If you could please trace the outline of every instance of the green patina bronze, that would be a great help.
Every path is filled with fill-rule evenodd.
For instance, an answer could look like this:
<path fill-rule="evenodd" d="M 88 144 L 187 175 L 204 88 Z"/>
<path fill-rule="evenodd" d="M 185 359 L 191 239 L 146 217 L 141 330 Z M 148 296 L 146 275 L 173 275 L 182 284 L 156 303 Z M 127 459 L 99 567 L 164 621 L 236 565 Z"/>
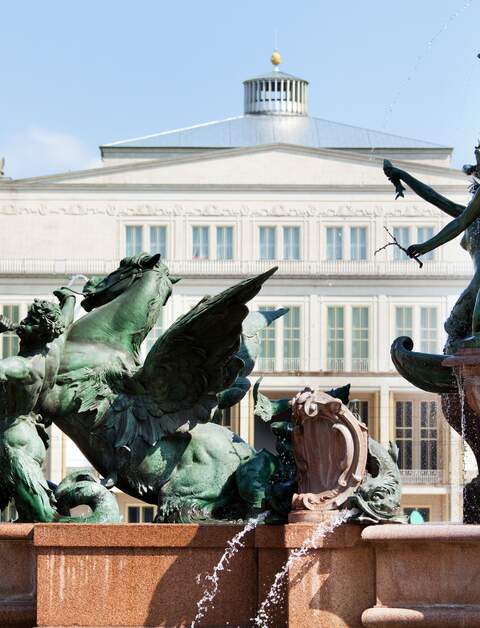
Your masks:
<path fill-rule="evenodd" d="M 33 309 L 17 331 L 22 340 L 20 356 L 2 361 L 6 408 L 11 407 L 4 419 L 1 462 L 12 481 L 2 484 L 3 502 L 13 497 L 22 520 L 49 521 L 60 516 L 54 497 L 40 470 L 45 457 L 42 426 L 53 422 L 77 444 L 94 468 L 103 476 L 104 487 L 118 486 L 124 493 L 159 506 L 158 521 L 186 522 L 219 519 L 244 518 L 260 508 L 275 462 L 270 454 L 256 451 L 231 431 L 211 421 L 219 405 L 226 408 L 239 400 L 248 390 L 244 380 L 253 367 L 258 350 L 258 331 L 286 311 L 260 314 L 248 318 L 241 347 L 240 338 L 248 311 L 247 304 L 276 269 L 246 280 L 212 297 L 206 297 L 187 313 L 178 319 L 153 346 L 144 363 L 140 364 L 140 346 L 159 317 L 176 281 L 157 255 L 143 254 L 122 260 L 120 267 L 103 279 L 96 278 L 85 285 L 82 305 L 87 314 L 72 324 L 74 296 L 64 295 L 63 311 L 54 313 L 60 329 L 47 337 L 42 331 L 46 318 L 40 314 L 37 327 L 29 323 Z M 73 506 L 69 493 L 80 481 L 89 501 L 105 508 L 110 504 L 91 480 L 82 475 L 61 487 L 62 511 Z M 25 468 L 31 474 L 23 480 L 26 489 L 19 495 L 14 486 Z M 12 462 L 12 442 L 18 451 Z M 20 452 L 21 438 L 28 444 Z M 22 454 L 26 459 L 16 465 Z"/>
<path fill-rule="evenodd" d="M 297 472 L 291 442 L 292 421 L 289 400 L 269 400 L 254 387 L 255 410 L 270 424 L 277 441 L 277 456 L 265 450 L 257 452 L 227 428 L 215 423 L 221 411 L 239 402 L 250 389 L 249 377 L 259 353 L 260 332 L 288 310 L 249 313 L 247 305 L 276 269 L 245 280 L 212 297 L 206 297 L 174 323 L 154 344 L 142 365 L 139 349 L 161 313 L 176 281 L 157 255 L 142 254 L 124 259 L 111 275 L 90 280 L 84 287 L 82 305 L 87 314 L 73 323 L 75 296 L 66 288 L 55 292 L 60 304 L 36 301 L 18 327 L 2 318 L 1 331 L 15 330 L 21 339 L 19 356 L 0 361 L 0 390 L 3 414 L 0 429 L 0 508 L 13 499 L 21 521 L 67 521 L 112 522 L 120 519 L 115 497 L 107 490 L 115 485 L 129 495 L 158 506 L 157 522 L 189 522 L 243 519 L 269 509 L 271 523 L 285 521 L 297 486 Z M 370 451 L 371 470 L 359 490 L 356 507 L 370 522 L 391 519 L 399 488 L 393 481 L 392 458 L 373 440 Z M 46 481 L 42 471 L 48 440 L 44 428 L 53 422 L 72 439 L 103 478 L 100 484 L 91 470 L 81 470 L 69 475 L 57 488 Z M 70 510 L 79 505 L 91 506 L 91 517 L 71 517 Z M 328 392 L 348 404 L 349 385 Z"/>
<path fill-rule="evenodd" d="M 406 518 L 400 515 L 401 478 L 398 466 L 398 448 L 391 442 L 389 450 L 369 436 L 367 463 L 365 477 L 345 506 L 356 511 L 350 520 L 357 523 L 406 522 Z M 255 414 L 269 424 L 276 438 L 277 457 L 275 470 L 267 487 L 263 508 L 270 511 L 266 523 L 287 523 L 293 496 L 297 491 L 297 467 L 293 453 L 292 440 L 293 424 L 291 419 L 292 411 L 289 399 L 271 400 L 259 391 L 261 378 L 255 383 L 254 390 Z M 350 384 L 330 390 L 326 393 L 338 399 L 348 406 L 349 400 Z"/>
<path fill-rule="evenodd" d="M 406 337 L 397 338 L 391 346 L 392 359 L 399 373 L 416 386 L 424 390 L 441 394 L 443 411 L 448 422 L 470 445 L 480 469 L 480 432 L 478 428 L 480 417 L 463 399 L 464 391 L 459 391 L 456 372 L 445 362 L 445 355 L 452 355 L 465 348 L 480 349 L 480 145 L 475 148 L 476 165 L 463 166 L 464 173 L 474 176 L 470 190 L 473 199 L 465 206 L 455 203 L 413 177 L 405 171 L 395 167 L 388 161 L 384 161 L 384 172 L 394 185 L 398 193 L 402 181 L 419 196 L 453 218 L 440 232 L 424 243 L 412 244 L 407 251 L 409 256 L 416 259 L 450 241 L 463 232 L 461 246 L 470 254 L 474 267 L 474 275 L 454 306 L 444 326 L 448 336 L 443 355 L 427 354 L 413 351 L 413 341 Z M 480 476 L 464 488 L 464 522 L 469 523 L 480 523 Z"/>
<path fill-rule="evenodd" d="M 367 467 L 365 477 L 362 483 L 348 501 L 348 507 L 359 511 L 351 518 L 351 522 L 366 523 L 406 523 L 408 519 L 400 514 L 401 478 L 398 466 L 398 447 L 390 441 L 389 450 L 369 436 L 368 441 L 368 448 Z"/>
<path fill-rule="evenodd" d="M 232 407 L 243 399 L 250 389 L 251 385 L 248 377 L 251 373 L 254 367 L 260 351 L 260 333 L 277 319 L 286 314 L 289 310 L 284 308 L 280 308 L 272 311 L 258 311 L 250 312 L 243 322 L 242 327 L 240 350 L 237 353 L 237 357 L 241 359 L 243 364 L 232 386 L 217 395 L 218 405 L 215 418 L 220 418 L 219 415 L 221 410 Z"/>
<path fill-rule="evenodd" d="M 64 351 L 66 339 L 73 320 L 75 298 L 67 288 L 55 292 L 60 304 L 37 300 L 30 306 L 27 316 L 16 328 L 10 321 L 2 320 L 2 331 L 15 330 L 20 338 L 20 350 L 18 356 L 5 359 L 0 362 L 0 509 L 4 509 L 10 500 L 14 501 L 19 517 L 19 521 L 34 522 L 70 521 L 69 512 L 60 513 L 57 503 L 57 494 L 45 478 L 42 469 L 45 460 L 48 437 L 44 427 L 48 424 L 38 413 L 46 397 L 53 391 Z M 91 477 L 88 484 L 78 484 L 72 477 L 62 488 L 63 494 L 69 496 L 72 507 L 84 503 L 81 496 L 93 492 L 97 498 L 88 500 L 93 514 L 84 521 L 99 522 L 106 520 L 119 520 L 118 507 L 106 504 L 109 500 L 108 491 Z"/>

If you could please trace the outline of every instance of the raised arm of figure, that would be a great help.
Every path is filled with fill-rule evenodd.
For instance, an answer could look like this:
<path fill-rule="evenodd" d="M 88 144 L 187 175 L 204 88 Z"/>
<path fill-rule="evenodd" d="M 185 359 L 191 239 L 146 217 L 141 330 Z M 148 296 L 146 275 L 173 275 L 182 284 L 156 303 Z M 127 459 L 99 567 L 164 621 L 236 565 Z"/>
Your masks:
<path fill-rule="evenodd" d="M 480 188 L 479 188 L 468 205 L 460 215 L 451 221 L 432 238 L 423 243 L 411 245 L 408 249 L 408 255 L 414 258 L 433 250 L 450 241 L 466 230 L 469 225 L 480 216 Z"/>
<path fill-rule="evenodd" d="M 54 294 L 57 298 L 62 311 L 62 315 L 65 323 L 65 333 L 69 330 L 74 320 L 74 314 L 76 299 L 75 294 L 67 287 L 63 287 L 59 289 L 54 291 Z"/>
<path fill-rule="evenodd" d="M 419 197 L 432 204 L 444 212 L 453 217 L 459 216 L 466 208 L 462 205 L 455 203 L 437 192 L 432 188 L 423 183 L 405 171 L 395 167 L 388 160 L 384 160 L 384 174 L 393 182 L 400 180 L 407 184 Z"/>

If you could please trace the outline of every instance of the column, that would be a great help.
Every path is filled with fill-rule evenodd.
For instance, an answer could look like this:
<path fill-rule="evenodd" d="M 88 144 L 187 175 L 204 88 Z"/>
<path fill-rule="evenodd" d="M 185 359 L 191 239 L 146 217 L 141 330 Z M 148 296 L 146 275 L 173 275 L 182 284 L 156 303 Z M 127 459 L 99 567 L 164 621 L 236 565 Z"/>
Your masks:
<path fill-rule="evenodd" d="M 302 368 L 308 371 L 317 372 L 321 370 L 321 339 L 322 333 L 319 297 L 315 294 L 311 294 L 306 300 L 305 307 L 309 309 L 304 314 L 305 325 L 303 329 L 303 343 L 305 350 L 305 362 Z"/>
<path fill-rule="evenodd" d="M 378 370 L 384 372 L 390 370 L 390 350 L 389 327 L 389 305 L 386 295 L 379 295 L 377 299 L 377 306 L 378 310 L 376 320 L 374 319 L 374 329 L 377 329 L 377 336 L 374 340 L 375 346 L 373 348 L 376 355 L 377 362 L 376 363 Z"/>
<path fill-rule="evenodd" d="M 344 369 L 347 371 L 352 371 L 352 306 L 353 304 L 343 304 L 344 312 Z"/>
<path fill-rule="evenodd" d="M 284 324 L 284 317 L 282 317 L 273 322 L 271 326 L 274 326 L 275 332 L 275 370 L 277 373 L 283 371 L 283 346 Z M 275 304 L 275 310 L 283 306 Z"/>
<path fill-rule="evenodd" d="M 390 392 L 388 384 L 382 384 L 380 388 L 379 411 L 379 441 L 388 448 L 389 441 L 391 437 L 390 430 Z"/>

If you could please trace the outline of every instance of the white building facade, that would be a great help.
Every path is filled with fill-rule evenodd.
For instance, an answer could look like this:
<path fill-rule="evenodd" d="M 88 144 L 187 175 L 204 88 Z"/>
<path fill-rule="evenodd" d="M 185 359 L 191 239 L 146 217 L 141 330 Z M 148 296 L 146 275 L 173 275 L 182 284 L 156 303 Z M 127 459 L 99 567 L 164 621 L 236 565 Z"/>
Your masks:
<path fill-rule="evenodd" d="M 21 180 L 0 178 L 0 311 L 18 321 L 34 297 L 49 298 L 53 290 L 78 275 L 75 284 L 79 289 L 86 277 L 109 273 L 123 256 L 145 251 L 161 252 L 172 272 L 182 277 L 146 345 L 202 297 L 275 265 L 280 268 L 251 306 L 255 308 L 289 307 L 289 313 L 265 332 L 260 359 L 252 380 L 263 374 L 262 392 L 273 397 L 291 396 L 305 386 L 329 388 L 350 382 L 352 399 L 374 438 L 386 444 L 393 439 L 399 444 L 404 483 L 402 503 L 407 513 L 415 507 L 429 520 L 460 520 L 463 455 L 459 440 L 444 421 L 437 397 L 415 389 L 395 372 L 389 353 L 392 340 L 401 334 L 413 337 L 417 349 L 440 353 L 445 339 L 443 322 L 472 273 L 471 263 L 456 241 L 429 256 L 422 269 L 394 246 L 373 254 L 388 242 L 385 227 L 404 245 L 425 240 L 445 224 L 446 217 L 407 191 L 405 199 L 394 200 L 394 189 L 381 171 L 384 156 L 457 202 L 465 203 L 468 195 L 464 174 L 450 168 L 451 148 L 312 118 L 307 111 L 308 82 L 279 71 L 246 81 L 243 116 L 102 146 L 103 168 Z M 257 447 L 273 445 L 268 428 L 253 417 L 250 395 L 224 419 L 245 439 Z M 54 427 L 47 472 L 57 482 L 69 469 L 86 464 L 78 450 Z M 150 521 L 153 509 L 119 493 L 124 519 Z M 8 333 L 0 337 L 1 358 L 16 352 L 16 337 Z"/>

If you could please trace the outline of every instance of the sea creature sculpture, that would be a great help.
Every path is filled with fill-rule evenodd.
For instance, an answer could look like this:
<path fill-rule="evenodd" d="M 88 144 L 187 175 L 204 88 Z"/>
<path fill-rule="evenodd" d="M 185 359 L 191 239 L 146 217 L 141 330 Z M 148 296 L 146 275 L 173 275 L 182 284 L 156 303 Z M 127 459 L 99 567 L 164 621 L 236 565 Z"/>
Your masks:
<path fill-rule="evenodd" d="M 366 523 L 395 522 L 407 523 L 407 519 L 400 514 L 401 478 L 398 466 L 398 448 L 395 443 L 390 442 L 389 450 L 369 436 L 368 441 L 368 451 L 366 471 L 363 481 L 348 501 L 348 508 L 355 509 L 359 512 L 351 518 L 351 522 Z"/>
<path fill-rule="evenodd" d="M 368 436 L 368 450 L 365 471 L 361 483 L 342 506 L 356 510 L 351 522 L 366 523 L 395 522 L 407 522 L 400 514 L 401 478 L 397 463 L 398 457 L 398 448 L 391 442 L 388 450 L 372 438 Z M 277 467 L 267 488 L 264 509 L 270 510 L 267 523 L 286 523 L 291 510 L 294 497 L 298 490 L 298 476 L 297 463 L 302 464 L 302 460 L 296 461 L 292 440 L 294 425 L 291 418 L 293 400 L 289 399 L 272 400 L 258 391 L 261 380 L 257 380 L 254 388 L 255 414 L 268 422 L 276 438 L 278 457 Z M 350 384 L 327 392 L 329 397 L 333 397 L 348 405 Z"/>
<path fill-rule="evenodd" d="M 60 483 L 55 491 L 56 510 L 61 515 L 57 520 L 61 522 L 86 523 L 117 523 L 121 521 L 121 516 L 115 495 L 101 484 L 92 469 L 77 469 L 66 476 Z M 70 511 L 77 506 L 87 506 L 92 510 L 91 515 L 85 515 L 71 516 Z"/>
<path fill-rule="evenodd" d="M 218 395 L 232 386 L 245 363 L 238 357 L 243 322 L 248 314 L 247 304 L 276 269 L 241 282 L 212 297 L 206 297 L 173 324 L 154 344 L 144 363 L 140 363 L 140 346 L 154 324 L 176 281 L 157 255 L 140 254 L 123 260 L 118 268 L 105 278 L 86 284 L 82 305 L 88 313 L 71 325 L 54 387 L 36 403 L 36 411 L 60 427 L 78 446 L 101 475 L 106 486 L 116 486 L 129 495 L 159 506 L 158 520 L 183 522 L 245 517 L 263 498 L 269 474 L 253 488 L 247 481 L 249 470 L 244 464 L 257 456 L 257 452 L 239 437 L 226 428 L 210 422 L 218 404 Z M 259 461 L 269 462 L 261 451 Z"/>

